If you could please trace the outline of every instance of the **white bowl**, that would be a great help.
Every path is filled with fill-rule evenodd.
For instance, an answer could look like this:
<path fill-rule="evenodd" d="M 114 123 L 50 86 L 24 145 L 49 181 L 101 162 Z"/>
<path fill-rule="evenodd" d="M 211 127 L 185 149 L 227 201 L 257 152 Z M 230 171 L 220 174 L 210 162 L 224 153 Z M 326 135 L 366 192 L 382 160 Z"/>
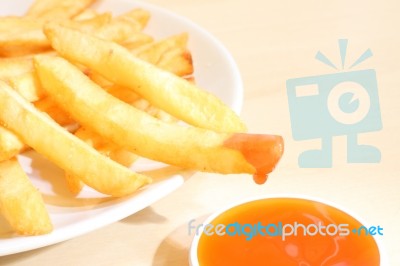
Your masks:
<path fill-rule="evenodd" d="M 337 209 L 351 217 L 355 219 L 362 225 L 369 228 L 369 224 L 347 209 L 334 203 L 320 198 L 308 196 L 301 195 L 285 194 L 273 194 L 268 196 L 258 197 L 252 198 L 241 201 L 226 207 L 216 212 L 207 218 L 202 224 L 203 225 L 195 235 L 190 249 L 189 260 L 191 266 L 199 266 L 198 253 L 198 247 L 200 238 L 204 233 L 204 225 L 209 224 L 222 214 L 231 209 L 243 204 L 252 202 L 257 200 L 286 198 L 302 200 L 312 201 L 326 205 Z M 380 259 L 380 266 L 384 266 L 389 265 L 388 257 L 385 249 L 381 235 L 373 235 L 373 239 L 374 239 L 377 245 L 379 253 Z"/>

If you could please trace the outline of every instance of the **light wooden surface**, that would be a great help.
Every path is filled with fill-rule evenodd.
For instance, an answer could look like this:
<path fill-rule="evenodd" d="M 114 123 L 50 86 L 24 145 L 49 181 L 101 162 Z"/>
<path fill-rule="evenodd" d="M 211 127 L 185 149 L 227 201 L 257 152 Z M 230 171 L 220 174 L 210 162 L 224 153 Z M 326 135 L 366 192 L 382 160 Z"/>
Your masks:
<path fill-rule="evenodd" d="M 266 184 L 262 186 L 255 185 L 248 175 L 234 175 L 226 176 L 198 173 L 191 178 L 178 190 L 146 209 L 121 221 L 72 240 L 41 249 L 0 258 L 0 265 L 187 265 L 190 240 L 187 231 L 187 223 L 192 219 L 199 221 L 214 211 L 232 202 L 251 196 L 279 193 L 292 193 L 316 196 L 342 204 L 372 224 L 384 227 L 384 240 L 392 265 L 400 265 L 399 225 L 400 217 L 400 137 L 399 115 L 400 111 L 400 39 L 399 35 L 400 15 L 400 3 L 396 1 L 328 1 L 194 0 L 190 1 L 176 0 L 151 0 L 150 2 L 189 18 L 213 34 L 224 44 L 234 57 L 241 71 L 245 89 L 242 117 L 252 133 L 274 133 L 283 135 L 286 141 L 285 154 L 281 162 Z M 337 42 L 341 37 L 349 40 L 348 57 L 350 61 L 370 47 L 373 52 L 373 56 L 356 69 L 376 69 L 383 125 L 382 131 L 360 135 L 360 141 L 378 147 L 382 154 L 381 164 L 347 164 L 345 152 L 346 139 L 341 137 L 334 138 L 333 167 L 325 169 L 313 169 L 299 168 L 297 161 L 298 153 L 319 145 L 317 141 L 295 142 L 292 137 L 285 81 L 291 78 L 334 73 L 335 71 L 315 60 L 314 56 L 318 50 L 323 51 L 336 63 L 340 63 Z"/>

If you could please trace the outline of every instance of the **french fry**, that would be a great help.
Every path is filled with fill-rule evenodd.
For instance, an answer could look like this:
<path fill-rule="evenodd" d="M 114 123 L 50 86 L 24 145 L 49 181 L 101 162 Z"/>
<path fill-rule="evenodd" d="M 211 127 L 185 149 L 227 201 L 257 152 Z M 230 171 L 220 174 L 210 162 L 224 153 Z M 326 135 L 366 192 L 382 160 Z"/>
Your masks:
<path fill-rule="evenodd" d="M 17 77 L 9 79 L 9 82 L 18 93 L 28 101 L 32 102 L 37 100 L 34 104 L 36 108 L 50 116 L 53 119 L 60 125 L 67 126 L 75 122 L 66 112 L 61 109 L 49 97 L 43 98 L 44 91 L 42 89 L 36 78 L 33 80 L 34 72 L 29 72 Z M 19 137 L 9 130 L 0 125 L 0 162 L 11 158 L 28 149 L 29 147 L 25 145 Z M 36 99 L 41 98 L 41 101 Z"/>
<path fill-rule="evenodd" d="M 141 26 L 138 22 L 134 21 L 130 21 L 118 19 L 114 19 L 109 23 L 104 25 L 104 26 L 94 30 L 83 31 L 92 34 L 97 37 L 102 39 L 107 40 L 113 41 L 118 43 L 122 43 L 133 35 L 140 31 Z"/>
<path fill-rule="evenodd" d="M 112 21 L 112 14 L 110 13 L 104 13 L 100 14 L 96 14 L 95 16 L 85 19 L 77 20 L 69 20 L 61 21 L 60 23 L 65 26 L 66 26 L 85 32 L 91 32 L 103 27 Z"/>
<path fill-rule="evenodd" d="M 0 57 L 19 56 L 36 53 L 42 52 L 51 49 L 51 47 L 48 41 L 43 34 L 42 28 L 43 22 L 35 19 L 18 17 L 2 17 L 0 20 Z"/>
<path fill-rule="evenodd" d="M 76 136 L 90 146 L 94 148 L 102 154 L 119 163 L 127 167 L 131 166 L 134 161 L 138 158 L 138 156 L 115 145 L 89 130 L 81 127 L 75 132 L 75 136 Z M 67 172 L 65 174 L 67 185 L 71 193 L 75 194 L 75 195 L 79 193 L 83 187 L 83 183 L 81 182 L 81 178 Z"/>
<path fill-rule="evenodd" d="M 39 110 L 48 115 L 56 122 L 60 125 L 65 126 L 72 124 L 75 122 L 73 119 L 50 98 L 49 97 L 45 97 L 38 101 L 34 102 L 34 106 Z"/>
<path fill-rule="evenodd" d="M 150 18 L 150 13 L 146 10 L 139 8 L 137 8 L 130 11 L 119 16 L 118 19 L 124 20 L 128 21 L 132 23 L 135 22 L 139 24 L 140 25 L 140 29 L 138 30 L 143 30 L 146 26 Z"/>
<path fill-rule="evenodd" d="M 45 32 L 55 50 L 63 56 L 75 62 L 78 62 L 96 71 L 112 82 L 135 91 L 153 105 L 190 124 L 200 127 L 223 132 L 241 132 L 245 130 L 245 126 L 240 119 L 234 112 L 215 96 L 197 87 L 191 83 L 168 72 L 160 69 L 136 57 L 123 47 L 111 42 L 105 41 L 95 37 L 53 23 L 45 25 Z M 74 48 L 79 46 L 79 50 Z"/>
<path fill-rule="evenodd" d="M 133 105 L 137 102 L 142 100 L 146 101 L 143 99 L 136 93 L 131 90 L 125 88 L 117 85 L 106 86 L 102 86 L 95 80 L 92 79 L 95 83 L 99 85 L 106 91 L 110 94 L 119 99 L 131 105 Z M 145 106 L 135 106 L 139 109 L 144 111 L 150 104 L 147 101 Z M 97 80 L 98 82 L 98 76 L 97 78 L 96 76 Z"/>
<path fill-rule="evenodd" d="M 137 154 L 151 159 L 180 167 L 220 173 L 240 173 L 265 174 L 271 171 L 279 160 L 283 151 L 283 145 L 282 138 L 278 136 L 242 134 L 220 133 L 198 128 L 181 126 L 163 122 L 117 99 L 106 92 L 65 59 L 58 57 L 49 57 L 41 56 L 34 59 L 38 75 L 43 87 L 58 104 L 70 113 L 72 117 L 82 125 L 121 146 Z"/>
<path fill-rule="evenodd" d="M 132 193 L 142 186 L 151 182 L 150 178 L 133 172 L 99 153 L 95 150 L 65 130 L 46 115 L 36 109 L 5 83 L 0 82 L 0 105 L 2 108 L 0 112 L 0 121 L 9 129 L 17 133 L 21 140 L 28 145 L 66 171 L 81 178 L 83 182 L 102 193 L 113 196 L 122 196 Z"/>
<path fill-rule="evenodd" d="M 73 17 L 74 20 L 78 20 L 77 21 L 90 19 L 95 17 L 99 14 L 98 13 L 96 10 L 89 8 L 88 8 L 84 10 L 79 14 Z"/>
<path fill-rule="evenodd" d="M 109 157 L 113 160 L 127 167 L 129 167 L 140 157 L 135 154 L 125 149 L 117 147 L 115 148 L 112 147 L 115 145 L 111 144 L 110 143 L 111 148 L 108 147 L 108 144 L 105 148 L 107 149 L 107 153 L 108 153 L 108 149 L 111 151 Z"/>
<path fill-rule="evenodd" d="M 186 48 L 188 40 L 188 34 L 183 32 L 182 34 L 174 35 L 163 39 L 140 47 L 132 50 L 131 51 L 133 54 L 150 63 L 155 64 L 159 61 L 162 55 L 171 49 L 178 48 Z"/>
<path fill-rule="evenodd" d="M 0 56 L 9 57 L 22 56 L 49 51 L 51 47 L 48 40 L 44 34 L 42 29 L 45 21 L 26 17 L 4 17 L 0 19 Z M 123 42 L 141 29 L 142 25 L 134 19 L 129 20 L 118 18 L 113 19 L 110 13 L 106 13 L 82 20 L 65 20 L 58 22 L 61 24 L 83 32 L 89 33 L 102 39 L 118 42 Z"/>
<path fill-rule="evenodd" d="M 75 175 L 65 172 L 65 178 L 68 190 L 74 195 L 76 195 L 80 193 L 84 186 L 84 184 L 81 180 L 81 178 L 80 178 Z"/>
<path fill-rule="evenodd" d="M 174 74 L 181 77 L 193 74 L 194 68 L 193 70 L 193 65 L 191 53 L 186 49 L 179 48 L 175 48 L 170 50 L 163 55 L 157 63 L 158 67 Z"/>
<path fill-rule="evenodd" d="M 100 75 L 89 73 L 89 77 L 97 84 L 110 94 L 124 102 L 129 104 L 134 107 L 147 113 L 165 122 L 177 122 L 177 119 L 164 111 L 151 105 L 148 101 L 142 98 L 137 94 L 131 90 L 122 87 L 117 85 L 110 85 L 108 81 L 104 80 Z"/>
<path fill-rule="evenodd" d="M 187 33 L 181 33 L 183 34 L 174 35 L 156 42 L 150 43 L 131 50 L 133 54 L 139 58 L 157 66 L 162 69 L 167 71 L 173 73 L 178 76 L 182 76 L 189 75 L 193 73 L 193 64 L 191 54 L 187 49 L 188 36 Z"/>
<path fill-rule="evenodd" d="M 81 20 L 69 20 L 60 22 L 61 25 L 69 27 L 87 33 L 93 34 L 93 35 L 102 39 L 111 40 L 117 42 L 123 42 L 130 37 L 141 30 L 142 25 L 138 21 L 131 19 L 132 20 L 123 19 L 119 17 L 113 18 L 110 13 L 104 13 L 102 14 L 98 14 L 92 18 Z"/>
<path fill-rule="evenodd" d="M 0 162 L 7 160 L 21 153 L 29 148 L 20 138 L 11 131 L 4 127 L 0 125 Z M 48 98 L 45 98 L 35 103 L 35 107 L 44 113 L 45 113 L 51 117 L 59 124 L 65 126 L 72 124 L 74 122 L 70 116 L 66 112 L 61 109 L 52 101 Z"/>
<path fill-rule="evenodd" d="M 81 127 L 75 132 L 75 136 L 76 136 L 92 147 L 93 147 L 102 154 L 117 162 L 122 165 L 128 167 L 132 165 L 132 164 L 138 157 L 137 155 L 122 149 L 118 146 L 88 129 Z"/>
<path fill-rule="evenodd" d="M 140 47 L 146 44 L 153 42 L 153 37 L 149 35 L 142 32 L 138 32 L 134 34 L 133 34 L 126 39 L 126 40 L 120 43 L 126 48 L 130 50 L 138 49 Z"/>
<path fill-rule="evenodd" d="M 142 47 L 134 52 L 138 57 L 163 69 L 179 76 L 189 75 L 193 73 L 193 63 L 191 59 L 191 55 L 186 48 L 188 37 L 186 33 L 169 37 L 154 43 Z M 148 113 L 149 114 L 166 122 L 176 122 L 177 119 L 159 108 L 157 108 L 131 90 L 122 87 L 111 83 L 99 74 L 89 71 L 88 76 L 94 81 L 102 87 L 109 93 L 121 100 L 130 104 L 135 107 Z"/>
<path fill-rule="evenodd" d="M 129 21 L 118 18 L 112 18 L 112 14 L 108 13 L 99 14 L 91 18 L 77 21 L 73 20 L 69 20 L 60 22 L 60 24 L 83 32 L 91 34 L 102 39 L 109 40 L 120 43 L 123 42 L 141 29 L 141 25 L 137 21 L 131 20 Z"/>
<path fill-rule="evenodd" d="M 45 97 L 46 95 L 39 82 L 35 72 L 27 72 L 27 73 L 14 77 L 13 77 L 8 80 L 12 88 L 16 91 L 25 99 L 30 102 L 34 102 L 35 107 L 43 112 L 45 112 L 54 120 L 61 125 L 66 125 L 70 124 L 74 122 L 69 115 L 59 108 L 57 104 L 48 97 Z M 1 138 L 1 131 L 0 136 Z"/>
<path fill-rule="evenodd" d="M 162 110 L 151 105 L 147 100 L 143 99 L 139 99 L 129 104 L 134 107 L 145 112 L 150 115 L 163 121 L 163 122 L 167 122 L 171 123 L 178 122 L 178 120 L 172 116 Z"/>
<path fill-rule="evenodd" d="M 0 125 L 0 162 L 10 159 L 18 154 L 27 148 L 27 147 L 20 139 L 20 138 L 6 128 Z"/>
<path fill-rule="evenodd" d="M 21 95 L 27 100 L 31 102 L 33 102 L 37 101 L 41 99 L 45 96 L 45 92 L 43 91 L 37 78 L 34 72 L 32 71 L 16 76 L 12 77 L 8 80 L 11 86 Z"/>
<path fill-rule="evenodd" d="M 83 11 L 84 9 L 88 7 L 96 1 L 94 0 L 65 0 L 61 1 L 49 0 L 35 0 L 33 4 L 30 7 L 26 14 L 26 16 L 33 18 L 37 18 L 43 20 L 52 20 L 54 19 L 58 20 L 63 19 L 70 18 L 77 15 Z"/>
<path fill-rule="evenodd" d="M 53 228 L 42 198 L 40 193 L 31 183 L 16 159 L 14 158 L 6 161 L 0 162 L 0 212 L 18 234 L 25 235 L 37 235 L 49 233 Z"/>
<path fill-rule="evenodd" d="M 25 73 L 34 71 L 33 70 L 32 58 L 22 57 L 16 57 L 14 58 L 1 58 L 0 61 L 0 79 L 7 80 L 13 77 L 25 74 Z"/>
<path fill-rule="evenodd" d="M 149 114 L 166 122 L 177 122 L 177 119 L 164 111 L 151 105 L 148 101 L 142 98 L 136 93 L 131 90 L 122 87 L 117 85 L 113 84 L 100 75 L 91 71 L 88 71 L 87 75 L 97 84 L 99 85 L 109 93 L 115 97 Z M 162 58 L 158 63 L 165 69 L 173 73 L 175 70 L 176 74 L 188 74 L 192 73 L 193 68 L 191 60 L 184 62 L 180 61 L 181 53 L 176 55 L 172 55 L 167 57 L 161 56 Z M 168 54 L 171 51 L 167 51 Z"/>

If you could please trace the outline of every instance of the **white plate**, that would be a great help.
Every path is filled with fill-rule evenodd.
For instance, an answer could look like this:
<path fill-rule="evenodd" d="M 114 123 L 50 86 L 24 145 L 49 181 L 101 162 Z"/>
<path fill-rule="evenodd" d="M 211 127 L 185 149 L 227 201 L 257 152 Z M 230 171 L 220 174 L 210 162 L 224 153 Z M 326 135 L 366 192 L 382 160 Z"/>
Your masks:
<path fill-rule="evenodd" d="M 60 242 L 86 233 L 122 219 L 148 206 L 170 193 L 183 184 L 184 180 L 190 173 L 182 172 L 178 169 L 153 162 L 143 160 L 135 164 L 133 169 L 137 171 L 143 171 L 154 178 L 154 183 L 146 187 L 135 194 L 128 197 L 117 199 L 109 198 L 86 187 L 76 199 L 70 195 L 65 186 L 63 176 L 63 171 L 53 165 L 34 152 L 30 152 L 18 158 L 34 183 L 42 193 L 54 226 L 54 231 L 50 234 L 41 236 L 27 237 L 15 236 L 4 220 L 0 216 L 0 256 L 31 250 Z M 160 38 L 183 32 L 189 32 L 190 39 L 189 46 L 194 60 L 196 81 L 198 85 L 214 93 L 237 112 L 241 110 L 242 96 L 242 84 L 238 69 L 232 58 L 223 46 L 214 38 L 204 30 L 186 19 L 154 6 L 129 0 L 104 0 L 95 5 L 99 11 L 111 11 L 116 14 L 123 12 L 135 7 L 141 7 L 151 12 L 152 16 L 146 31 L 156 37 Z M 32 0 L 18 0 L 14 1 L 0 1 L 0 15 L 19 15 L 24 13 Z"/>
<path fill-rule="evenodd" d="M 53 165 L 34 152 L 30 152 L 19 157 L 19 160 L 35 185 L 41 192 L 44 198 L 55 230 L 50 234 L 41 236 L 27 237 L 15 236 L 4 220 L 0 217 L 0 256 L 12 254 L 46 246 L 70 239 L 122 219 L 150 205 L 178 188 L 191 173 L 150 161 L 143 160 L 135 164 L 134 170 L 144 172 L 154 178 L 154 183 L 144 188 L 135 194 L 128 197 L 116 199 L 107 197 L 89 188 L 85 188 L 76 198 L 70 195 L 65 186 L 62 170 Z M 192 52 L 195 68 L 196 84 L 216 95 L 237 112 L 241 109 L 243 89 L 239 71 L 231 56 L 219 42 L 203 29 L 188 20 L 152 5 L 126 0 L 104 0 L 95 5 L 99 11 L 111 11 L 116 14 L 126 11 L 135 7 L 141 7 L 151 12 L 152 16 L 146 31 L 157 38 L 162 38 L 176 33 L 189 32 L 189 47 Z M 33 0 L 0 1 L 0 15 L 22 15 Z"/>

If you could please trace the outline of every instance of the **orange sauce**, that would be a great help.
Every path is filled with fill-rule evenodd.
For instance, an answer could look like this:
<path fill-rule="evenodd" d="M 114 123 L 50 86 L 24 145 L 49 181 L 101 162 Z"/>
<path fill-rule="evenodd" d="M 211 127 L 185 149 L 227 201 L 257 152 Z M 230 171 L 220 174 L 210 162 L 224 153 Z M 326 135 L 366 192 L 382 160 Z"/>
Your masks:
<path fill-rule="evenodd" d="M 288 224 L 300 223 L 305 225 L 314 224 L 318 225 L 341 224 L 348 224 L 349 234 L 345 236 L 339 236 L 339 232 L 335 235 L 305 235 L 298 227 L 297 236 L 287 236 L 283 242 L 281 235 L 273 236 L 257 234 L 247 241 L 245 235 L 227 235 L 219 236 L 215 234 L 209 236 L 202 233 L 198 246 L 198 257 L 200 266 L 239 266 L 244 265 L 255 266 L 260 265 L 283 266 L 378 266 L 380 258 L 377 245 L 373 237 L 363 231 L 359 234 L 351 233 L 352 229 L 362 226 L 356 219 L 337 209 L 314 201 L 285 198 L 258 200 L 240 205 L 225 212 L 212 221 L 212 225 L 222 224 L 226 225 L 236 223 L 243 224 L 256 224 L 260 222 L 265 226 L 272 223 L 279 225 L 279 223 Z M 275 234 L 274 227 L 269 227 L 268 232 Z M 335 233 L 332 227 L 329 228 L 330 234 Z M 235 231 L 232 226 L 231 232 Z"/>
<path fill-rule="evenodd" d="M 233 149 L 238 150 L 243 156 L 247 162 L 253 166 L 255 170 L 253 178 L 256 184 L 263 184 L 267 179 L 269 173 L 272 172 L 276 165 L 279 161 L 283 153 L 284 147 L 282 136 L 272 135 L 251 134 L 235 133 L 224 142 L 224 146 Z"/>

